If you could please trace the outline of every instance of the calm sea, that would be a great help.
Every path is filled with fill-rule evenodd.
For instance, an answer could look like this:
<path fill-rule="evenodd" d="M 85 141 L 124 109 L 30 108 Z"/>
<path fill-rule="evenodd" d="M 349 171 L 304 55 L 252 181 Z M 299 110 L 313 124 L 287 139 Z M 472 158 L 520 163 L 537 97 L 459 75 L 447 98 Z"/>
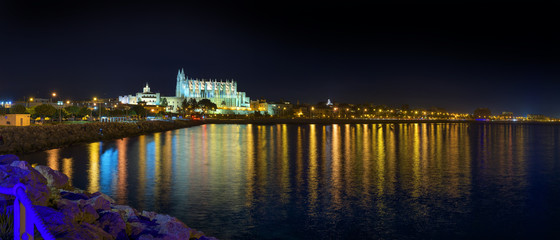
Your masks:
<path fill-rule="evenodd" d="M 207 125 L 105 142 L 97 142 L 19 156 L 30 162 L 49 166 L 68 175 L 74 186 L 93 192 L 100 191 L 112 196 L 118 203 L 130 205 L 138 209 L 166 213 L 177 217 L 190 226 L 220 239 L 466 239 L 527 238 L 536 239 L 560 237 L 560 125 L 481 124 L 455 123 L 446 124 L 412 123 L 404 124 L 276 125 Z"/>

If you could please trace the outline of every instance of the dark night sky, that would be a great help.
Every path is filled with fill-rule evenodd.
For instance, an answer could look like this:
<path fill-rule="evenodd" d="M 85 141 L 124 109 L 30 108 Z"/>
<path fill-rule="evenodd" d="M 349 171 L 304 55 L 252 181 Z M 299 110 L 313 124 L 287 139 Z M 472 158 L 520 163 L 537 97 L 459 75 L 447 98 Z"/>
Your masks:
<path fill-rule="evenodd" d="M 0 2 L 0 99 L 20 99 L 24 96 L 45 97 L 54 90 L 64 98 L 87 99 L 94 97 L 114 97 L 139 91 L 147 81 L 154 90 L 166 95 L 174 95 L 177 70 L 183 67 L 188 76 L 199 78 L 233 78 L 238 81 L 238 90 L 246 92 L 253 99 L 286 100 L 314 103 L 331 99 L 338 102 L 371 103 L 398 106 L 408 104 L 414 107 L 443 107 L 452 111 L 471 112 L 477 107 L 489 107 L 493 112 L 512 111 L 517 115 L 537 112 L 559 117 L 560 39 L 553 6 L 539 8 L 513 5 L 369 5 L 357 3 L 319 4 L 278 1 L 275 5 L 265 1 L 226 3 L 207 1 L 195 4 L 169 4 L 93 2 L 85 4 L 80 1 L 54 3 L 50 0 L 36 3 Z"/>

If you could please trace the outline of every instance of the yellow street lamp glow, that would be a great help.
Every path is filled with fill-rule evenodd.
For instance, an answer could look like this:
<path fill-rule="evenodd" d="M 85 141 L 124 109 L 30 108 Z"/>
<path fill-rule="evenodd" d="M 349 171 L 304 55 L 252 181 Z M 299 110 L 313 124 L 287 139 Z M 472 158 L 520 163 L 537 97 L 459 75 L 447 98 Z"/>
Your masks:
<path fill-rule="evenodd" d="M 70 103 L 69 99 L 67 102 L 66 100 L 66 104 L 70 104 Z"/>
<path fill-rule="evenodd" d="M 29 101 L 32 102 L 34 101 L 34 98 L 30 98 Z"/>
<path fill-rule="evenodd" d="M 52 93 L 52 96 L 55 97 L 56 97 L 57 94 L 56 93 Z"/>
<path fill-rule="evenodd" d="M 95 101 L 97 101 L 97 98 L 95 97 L 92 99 Z"/>

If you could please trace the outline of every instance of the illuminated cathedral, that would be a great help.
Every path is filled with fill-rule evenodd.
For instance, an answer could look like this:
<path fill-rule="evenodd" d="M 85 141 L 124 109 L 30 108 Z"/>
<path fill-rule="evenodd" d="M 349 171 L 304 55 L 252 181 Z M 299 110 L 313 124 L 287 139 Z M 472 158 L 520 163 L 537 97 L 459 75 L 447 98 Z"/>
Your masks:
<path fill-rule="evenodd" d="M 237 83 L 233 80 L 227 80 L 195 79 L 185 76 L 184 69 L 178 71 L 176 87 L 176 96 L 162 96 L 158 93 L 151 93 L 147 83 L 142 93 L 138 93 L 134 95 L 119 96 L 119 101 L 124 104 L 130 104 L 135 105 L 141 102 L 146 102 L 147 105 L 160 105 L 165 97 L 168 105 L 167 110 L 171 112 L 177 112 L 181 107 L 183 100 L 195 99 L 197 102 L 203 99 L 208 99 L 218 106 L 217 112 L 224 110 L 246 111 L 250 109 L 250 98 L 246 96 L 245 92 L 241 92 L 237 91 Z"/>
<path fill-rule="evenodd" d="M 186 76 L 182 68 L 178 73 L 177 78 L 176 93 L 176 97 L 189 99 L 193 98 L 198 101 L 205 98 L 210 100 L 219 107 L 250 107 L 250 99 L 246 96 L 245 92 L 237 92 L 237 83 L 233 80 L 201 79 L 193 79 Z"/>

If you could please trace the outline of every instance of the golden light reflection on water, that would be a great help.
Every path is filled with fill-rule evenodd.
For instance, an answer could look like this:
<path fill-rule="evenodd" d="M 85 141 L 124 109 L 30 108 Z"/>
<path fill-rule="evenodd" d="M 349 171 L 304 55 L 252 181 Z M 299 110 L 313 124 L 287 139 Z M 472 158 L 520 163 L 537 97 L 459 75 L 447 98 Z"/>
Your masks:
<path fill-rule="evenodd" d="M 384 135 L 382 126 L 379 124 L 374 124 L 374 129 L 378 129 L 374 131 L 376 131 L 377 139 L 376 143 L 377 147 L 377 160 L 376 158 L 377 166 L 377 191 L 378 191 L 377 195 L 383 195 L 385 192 L 385 165 L 386 167 L 385 161 L 386 153 Z M 380 205 L 383 202 L 379 202 Z"/>
<path fill-rule="evenodd" d="M 317 142 L 316 125 L 312 123 L 309 127 L 309 149 L 308 151 L 309 155 L 308 178 L 307 180 L 308 184 L 308 190 L 309 194 L 308 198 L 310 203 L 308 211 L 312 214 L 317 206 L 318 190 L 318 178 L 317 174 L 318 168 L 317 157 L 318 159 L 317 152 Z"/>
<path fill-rule="evenodd" d="M 332 183 L 331 193 L 333 200 L 333 206 L 336 210 L 342 208 L 342 193 L 343 185 L 341 166 L 342 157 L 341 150 L 340 126 L 335 123 L 332 127 L 332 136 L 331 134 L 332 142 L 332 151 L 331 155 L 332 167 L 331 173 L 332 175 L 331 185 Z"/>
<path fill-rule="evenodd" d="M 99 163 L 99 153 L 101 144 L 99 142 L 95 142 L 90 144 L 89 145 L 89 165 L 90 167 L 88 171 L 89 181 L 88 179 L 89 184 L 88 191 L 93 193 L 99 191 L 99 178 L 100 174 Z"/>
<path fill-rule="evenodd" d="M 73 168 L 72 164 L 73 162 L 72 158 L 64 158 L 62 159 L 63 167 L 63 173 L 68 176 L 70 182 L 71 182 L 73 173 Z"/>
<path fill-rule="evenodd" d="M 45 150 L 45 163 L 51 168 L 60 170 L 74 181 L 85 179 L 88 192 L 106 191 L 121 204 L 135 202 L 137 208 L 154 210 L 173 209 L 179 213 L 198 210 L 191 203 L 203 202 L 198 207 L 210 206 L 234 209 L 236 214 L 250 212 L 242 219 L 258 225 L 258 214 L 276 206 L 296 205 L 301 214 L 314 219 L 323 214 L 339 219 L 357 212 L 366 216 L 372 214 L 388 222 L 399 220 L 400 207 L 406 207 L 407 219 L 433 219 L 432 212 L 442 210 L 452 213 L 468 213 L 473 196 L 473 173 L 497 186 L 492 190 L 509 197 L 499 201 L 509 204 L 520 197 L 509 194 L 528 189 L 527 154 L 533 154 L 527 141 L 531 136 L 527 126 L 499 125 L 409 123 L 403 124 L 372 124 L 292 125 L 280 124 L 271 126 L 255 125 L 211 125 L 122 139 L 102 144 L 98 142 L 85 145 L 87 149 L 86 159 L 66 153 L 64 149 Z M 543 150 L 547 155 L 560 154 L 553 143 Z M 370 219 L 364 222 L 383 229 L 384 222 Z M 289 210 L 284 210 L 270 218 L 291 217 Z M 209 217 L 199 213 L 191 217 Z M 269 201 L 279 205 L 268 206 Z M 87 172 L 80 172 L 83 165 Z"/>
<path fill-rule="evenodd" d="M 141 135 L 138 139 L 138 177 L 137 175 L 138 183 L 137 194 L 141 208 L 145 207 L 144 201 L 146 186 L 146 166 L 147 162 L 146 160 L 147 148 L 146 135 Z"/>
<path fill-rule="evenodd" d="M 47 166 L 52 169 L 55 170 L 59 170 L 59 161 L 60 157 L 59 155 L 60 149 L 53 149 L 45 151 L 47 154 Z"/>
<path fill-rule="evenodd" d="M 253 195 L 254 191 L 254 181 L 255 169 L 254 150 L 254 146 L 253 125 L 249 123 L 246 128 L 245 136 L 246 136 L 247 165 L 246 182 L 246 201 L 245 206 L 250 207 L 254 199 Z"/>
<path fill-rule="evenodd" d="M 127 188 L 128 185 L 127 180 L 127 145 L 128 139 L 126 138 L 121 140 L 117 140 L 118 160 L 118 179 L 117 190 L 115 194 L 116 196 L 115 200 L 120 204 L 126 204 L 127 197 L 128 193 Z"/>
<path fill-rule="evenodd" d="M 280 159 L 282 163 L 281 166 L 281 174 L 280 179 L 282 192 L 281 197 L 284 202 L 289 201 L 289 194 L 291 190 L 290 187 L 290 181 L 289 170 L 290 162 L 289 153 L 288 146 L 289 148 L 287 125 L 283 124 L 278 128 L 281 129 L 281 151 L 278 151 L 282 153 Z"/>
<path fill-rule="evenodd" d="M 302 143 L 303 145 L 302 127 L 298 126 L 297 127 L 297 133 L 296 144 L 297 142 L 296 151 L 296 178 L 297 188 L 300 189 L 303 182 L 303 176 L 302 178 L 303 170 L 303 148 Z"/>
<path fill-rule="evenodd" d="M 162 194 L 162 193 L 161 189 L 167 187 L 163 185 L 162 178 L 162 171 L 161 156 L 161 152 L 162 144 L 161 137 L 162 133 L 158 132 L 159 133 L 154 133 L 153 137 L 154 141 L 154 151 L 152 156 L 149 157 L 153 158 L 154 163 L 153 168 L 155 169 L 148 169 L 149 171 L 153 171 L 154 175 L 154 190 L 153 188 L 154 195 L 160 195 L 165 198 L 165 194 Z M 162 198 L 156 198 L 156 200 L 160 200 Z M 166 173 L 165 175 L 172 174 L 170 173 Z M 158 204 L 156 201 L 156 205 Z"/>

